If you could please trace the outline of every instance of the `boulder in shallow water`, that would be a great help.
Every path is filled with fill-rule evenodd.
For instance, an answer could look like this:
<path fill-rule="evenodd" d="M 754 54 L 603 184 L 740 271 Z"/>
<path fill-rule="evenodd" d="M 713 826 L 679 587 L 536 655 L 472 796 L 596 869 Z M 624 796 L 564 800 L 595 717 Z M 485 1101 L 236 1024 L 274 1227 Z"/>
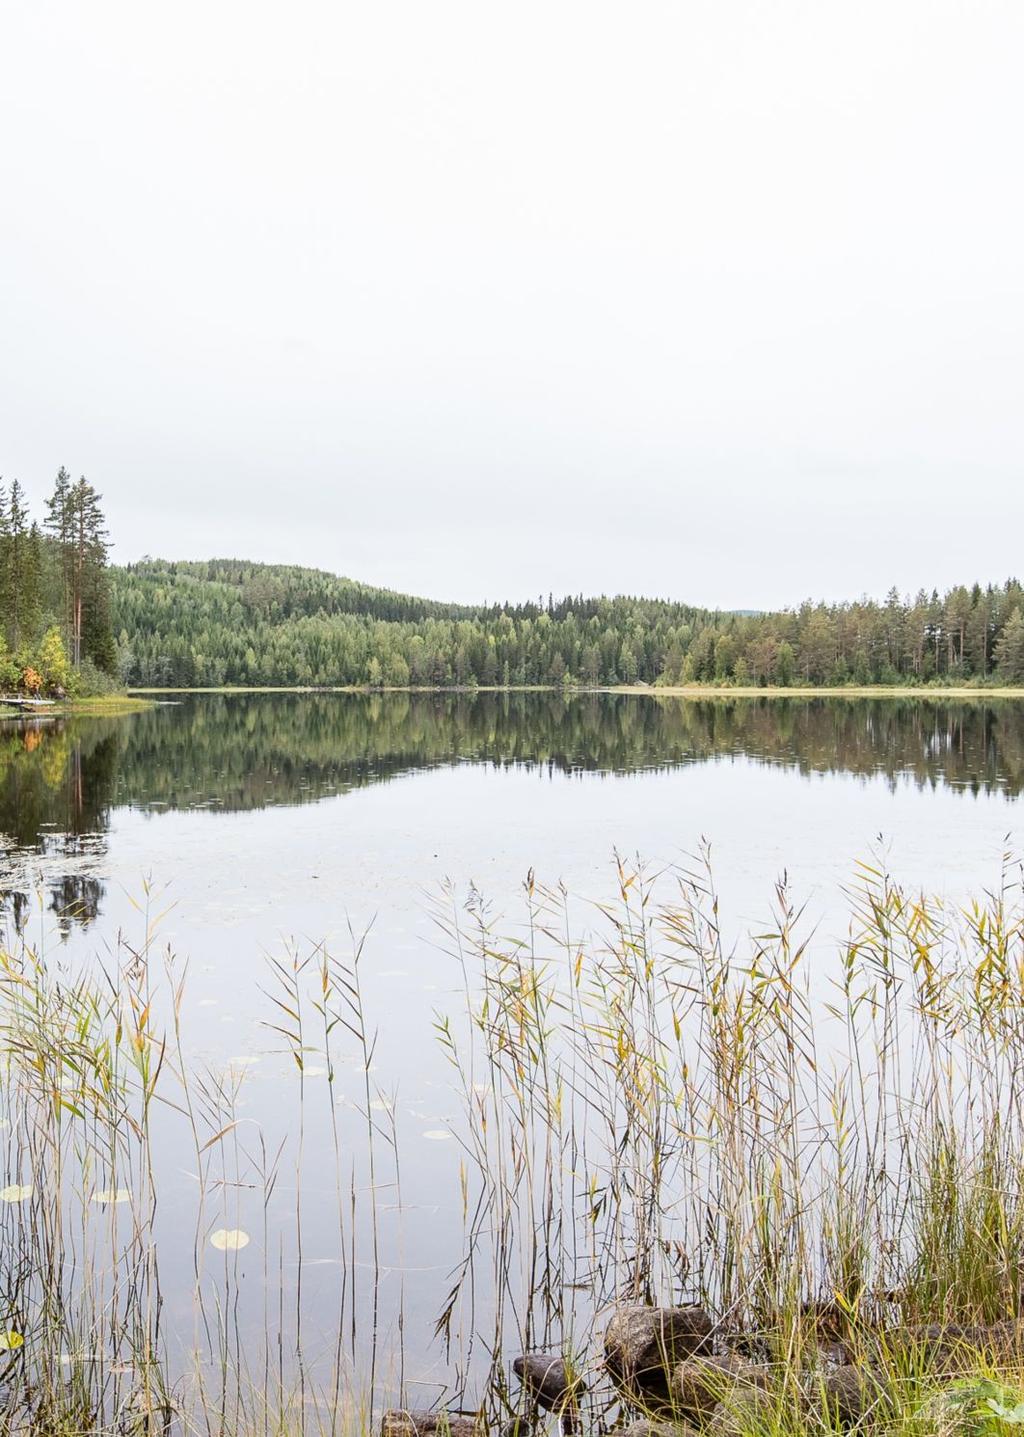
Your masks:
<path fill-rule="evenodd" d="M 735 1391 L 727 1400 L 720 1401 L 710 1413 L 703 1430 L 707 1437 L 747 1437 L 760 1431 L 770 1431 L 777 1428 L 777 1407 L 774 1399 L 759 1388 L 747 1387 Z"/>
<path fill-rule="evenodd" d="M 549 1410 L 561 1408 L 573 1394 L 574 1386 L 571 1382 L 563 1359 L 558 1356 L 542 1354 L 523 1354 L 513 1360 L 513 1370 L 526 1391 L 537 1404 Z"/>
<path fill-rule="evenodd" d="M 475 1415 L 442 1411 L 430 1411 L 407 1409 L 392 1409 L 384 1413 L 381 1424 L 381 1437 L 439 1437 L 477 1437 L 481 1430 L 478 1419 Z"/>
<path fill-rule="evenodd" d="M 647 1418 L 641 1418 L 632 1422 L 628 1426 L 613 1433 L 611 1437 L 698 1437 L 697 1429 L 684 1422 L 660 1421 Z"/>
<path fill-rule="evenodd" d="M 927 1367 L 939 1367 L 951 1372 L 976 1370 L 980 1354 L 986 1360 L 1001 1363 L 1016 1361 L 1024 1352 L 1024 1325 L 1014 1320 L 1006 1320 L 987 1325 L 977 1325 L 957 1323 L 941 1323 L 914 1325 L 892 1329 L 886 1335 L 886 1344 L 890 1349 L 900 1347 L 917 1350 Z"/>
<path fill-rule="evenodd" d="M 854 1426 L 883 1407 L 893 1394 L 882 1373 L 864 1365 L 844 1364 L 807 1380 L 804 1384 L 804 1394 L 809 1405 L 818 1404 L 827 1410 L 829 1419 L 843 1426 Z"/>
<path fill-rule="evenodd" d="M 735 1353 L 722 1355 L 696 1355 L 677 1365 L 672 1372 L 670 1382 L 670 1393 L 674 1409 L 686 1417 L 702 1422 L 719 1403 L 741 1388 L 765 1388 L 768 1380 L 768 1369 Z"/>
<path fill-rule="evenodd" d="M 713 1329 L 712 1318 L 701 1306 L 663 1308 L 641 1305 L 625 1305 L 616 1309 L 608 1324 L 605 1335 L 605 1362 L 608 1372 L 627 1398 L 641 1405 L 671 1406 L 670 1373 L 682 1362 L 707 1348 Z"/>

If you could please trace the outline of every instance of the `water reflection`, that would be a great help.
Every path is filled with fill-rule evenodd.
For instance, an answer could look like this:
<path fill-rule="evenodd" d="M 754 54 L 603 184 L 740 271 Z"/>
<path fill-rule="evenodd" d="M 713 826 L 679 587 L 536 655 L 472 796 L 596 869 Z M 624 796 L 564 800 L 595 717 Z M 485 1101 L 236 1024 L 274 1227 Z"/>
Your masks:
<path fill-rule="evenodd" d="M 102 865 L 111 813 L 120 808 L 229 812 L 308 803 L 421 770 L 464 763 L 539 767 L 561 774 L 653 771 L 736 757 L 813 773 L 847 773 L 884 781 L 1017 796 L 1024 784 L 1024 707 L 1011 701 L 961 702 L 897 699 L 712 699 L 693 701 L 649 695 L 447 694 L 196 696 L 128 718 L 15 722 L 0 726 L 0 882 L 7 912 L 21 925 L 40 874 L 63 931 L 96 918 L 103 899 Z"/>

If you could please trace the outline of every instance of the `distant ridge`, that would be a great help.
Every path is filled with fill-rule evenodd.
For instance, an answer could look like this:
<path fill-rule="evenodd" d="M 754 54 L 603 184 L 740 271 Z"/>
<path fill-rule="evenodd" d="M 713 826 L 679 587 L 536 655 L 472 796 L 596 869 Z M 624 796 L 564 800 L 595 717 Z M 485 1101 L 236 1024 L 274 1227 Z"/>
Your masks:
<path fill-rule="evenodd" d="M 118 673 L 130 685 L 192 687 L 232 685 L 416 687 L 519 686 L 597 687 L 636 683 L 807 686 L 1024 683 L 1024 594 L 1018 581 L 902 597 L 893 589 L 882 602 L 863 599 L 841 604 L 810 603 L 778 613 L 754 609 L 716 611 L 675 601 L 620 595 L 469 605 L 426 599 L 301 566 L 264 564 L 235 559 L 177 562 L 149 558 L 109 571 Z"/>

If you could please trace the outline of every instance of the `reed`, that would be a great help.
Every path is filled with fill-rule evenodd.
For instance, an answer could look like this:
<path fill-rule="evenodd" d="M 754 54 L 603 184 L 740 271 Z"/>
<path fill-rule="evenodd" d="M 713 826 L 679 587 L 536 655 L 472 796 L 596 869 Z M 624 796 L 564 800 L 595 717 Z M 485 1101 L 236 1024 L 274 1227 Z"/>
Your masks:
<path fill-rule="evenodd" d="M 879 863 L 861 864 L 848 891 L 848 934 L 830 947 L 781 881 L 757 933 L 729 939 L 705 852 L 687 870 L 665 874 L 617 858 L 612 901 L 583 909 L 568 892 L 527 877 L 518 921 L 497 915 L 480 894 L 445 890 L 433 905 L 441 941 L 460 974 L 461 1001 L 432 1020 L 459 1113 L 448 1203 L 463 1216 L 462 1250 L 436 1254 L 452 1271 L 436 1292 L 437 1389 L 414 1403 L 404 1277 L 395 1282 L 404 1198 L 399 1094 L 376 1069 L 377 1030 L 364 996 L 373 935 L 353 934 L 344 956 L 319 943 L 269 959 L 265 987 L 267 1041 L 290 1063 L 296 1085 L 293 1120 L 278 1134 L 247 1112 L 244 1073 L 204 1066 L 189 1048 L 185 967 L 158 946 L 157 896 L 144 895 L 141 940 L 76 973 L 16 933 L 0 954 L 3 1188 L 0 1210 L 0 1371 L 7 1431 L 277 1433 L 365 1431 L 385 1403 L 476 1413 L 482 1427 L 535 1420 L 531 1397 L 508 1374 L 518 1352 L 561 1354 L 568 1367 L 566 1421 L 596 1433 L 621 1422 L 620 1402 L 601 1365 L 601 1331 L 613 1305 L 699 1303 L 713 1314 L 719 1343 L 758 1357 L 773 1375 L 757 1402 L 732 1414 L 732 1431 L 819 1432 L 837 1427 L 825 1379 L 839 1351 L 885 1376 L 862 1426 L 920 1431 L 942 1367 L 988 1382 L 984 1420 L 1007 1425 L 1024 1367 L 1016 1342 L 1024 1279 L 1024 920 L 1020 876 L 1008 856 L 994 889 L 959 907 L 905 891 Z M 165 1203 L 171 1157 L 191 1170 L 190 1202 Z M 960 1324 L 959 1351 L 938 1361 L 927 1324 Z M 166 1313 L 167 1247 L 173 1252 L 174 1322 Z M 309 1212 L 331 1244 L 309 1251 Z M 997 1355 L 988 1337 L 998 1323 L 1005 1336 Z"/>

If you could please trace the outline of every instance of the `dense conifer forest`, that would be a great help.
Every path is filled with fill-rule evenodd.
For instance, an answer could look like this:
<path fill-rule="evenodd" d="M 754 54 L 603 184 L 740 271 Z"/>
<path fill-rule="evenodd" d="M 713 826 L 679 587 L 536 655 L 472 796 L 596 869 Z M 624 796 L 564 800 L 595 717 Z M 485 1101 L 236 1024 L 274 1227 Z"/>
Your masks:
<path fill-rule="evenodd" d="M 811 685 L 1024 684 L 1024 591 L 1017 581 L 902 597 L 894 588 L 881 602 L 865 599 L 838 604 L 810 603 L 777 613 L 714 612 L 658 599 L 569 597 L 481 607 L 451 605 L 373 588 L 317 570 L 223 560 L 179 564 L 150 559 L 110 572 L 117 669 L 124 683 L 141 686 L 292 685 L 473 686 L 662 684 Z"/>
<path fill-rule="evenodd" d="M 447 687 L 594 687 L 624 684 L 766 686 L 1024 684 L 1024 592 L 1019 581 L 903 596 L 894 588 L 882 601 L 811 603 L 780 612 L 716 612 L 677 602 L 629 597 L 550 596 L 519 604 L 459 605 L 418 598 L 302 567 L 221 560 L 174 563 L 151 558 L 119 568 L 107 565 L 108 537 L 99 493 L 61 468 L 41 520 L 32 517 L 21 484 L 0 485 L 0 692 L 94 693 L 114 683 L 144 687 L 292 686 Z"/>

